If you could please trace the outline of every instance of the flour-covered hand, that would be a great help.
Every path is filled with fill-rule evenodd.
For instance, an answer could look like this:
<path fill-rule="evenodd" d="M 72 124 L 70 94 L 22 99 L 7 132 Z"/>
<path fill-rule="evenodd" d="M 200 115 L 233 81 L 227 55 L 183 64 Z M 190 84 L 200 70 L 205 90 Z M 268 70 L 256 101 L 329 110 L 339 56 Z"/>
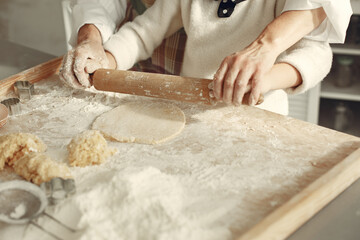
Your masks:
<path fill-rule="evenodd" d="M 71 50 L 65 55 L 60 72 L 60 79 L 72 87 L 77 88 L 86 88 L 91 86 L 90 74 L 100 68 L 109 68 L 109 61 L 106 54 L 101 42 L 99 41 L 95 41 L 87 40 L 77 45 L 75 49 Z"/>

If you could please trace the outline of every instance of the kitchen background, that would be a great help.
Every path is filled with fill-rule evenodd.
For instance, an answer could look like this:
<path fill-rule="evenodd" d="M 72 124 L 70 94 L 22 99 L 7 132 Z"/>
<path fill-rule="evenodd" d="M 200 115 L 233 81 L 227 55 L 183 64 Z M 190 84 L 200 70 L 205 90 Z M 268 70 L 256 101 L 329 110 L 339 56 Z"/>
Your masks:
<path fill-rule="evenodd" d="M 66 43 L 62 9 L 61 4 L 61 0 L 0 0 L 0 38 L 51 54 L 58 56 L 63 55 L 66 51 Z"/>
<path fill-rule="evenodd" d="M 360 20 L 360 0 L 351 0 L 354 12 L 348 31 L 346 42 L 344 45 L 333 45 L 334 58 L 332 71 L 324 81 L 312 90 L 304 94 L 290 98 L 290 116 L 355 135 L 360 136 Z M 57 56 L 63 55 L 67 50 L 65 31 L 63 21 L 62 0 L 0 0 L 0 38 L 44 52 Z"/>

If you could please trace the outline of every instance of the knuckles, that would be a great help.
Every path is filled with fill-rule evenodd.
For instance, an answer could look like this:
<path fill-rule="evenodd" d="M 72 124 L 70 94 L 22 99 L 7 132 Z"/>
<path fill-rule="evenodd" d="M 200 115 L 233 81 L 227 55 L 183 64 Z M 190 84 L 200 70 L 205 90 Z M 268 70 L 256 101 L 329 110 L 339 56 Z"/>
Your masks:
<path fill-rule="evenodd" d="M 234 84 L 232 81 L 228 80 L 227 79 L 224 83 L 224 88 L 233 88 Z"/>
<path fill-rule="evenodd" d="M 238 89 L 243 89 L 247 86 L 246 85 L 244 82 L 238 81 L 235 83 L 235 87 Z"/>

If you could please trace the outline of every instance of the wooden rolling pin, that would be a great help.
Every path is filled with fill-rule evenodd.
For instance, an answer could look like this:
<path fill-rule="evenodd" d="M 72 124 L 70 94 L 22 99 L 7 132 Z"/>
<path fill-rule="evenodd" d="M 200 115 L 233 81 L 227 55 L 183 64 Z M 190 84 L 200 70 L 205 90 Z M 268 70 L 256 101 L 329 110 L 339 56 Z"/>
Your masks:
<path fill-rule="evenodd" d="M 131 71 L 100 69 L 93 74 L 92 79 L 94 87 L 98 90 L 116 92 L 135 95 L 159 98 L 189 102 L 202 102 L 208 104 L 210 104 L 209 90 L 208 85 L 213 81 L 209 79 L 204 79 L 185 77 L 170 75 L 150 73 Z"/>
<path fill-rule="evenodd" d="M 159 98 L 196 103 L 201 102 L 208 104 L 214 103 L 210 100 L 209 91 L 209 85 L 213 80 L 170 75 L 141 72 L 103 69 L 100 69 L 95 71 L 92 77 L 93 85 L 97 90 L 115 92 L 143 96 Z M 261 95 L 257 105 L 262 103 L 264 99 L 263 95 Z M 244 97 L 245 101 L 248 99 L 248 96 Z"/>

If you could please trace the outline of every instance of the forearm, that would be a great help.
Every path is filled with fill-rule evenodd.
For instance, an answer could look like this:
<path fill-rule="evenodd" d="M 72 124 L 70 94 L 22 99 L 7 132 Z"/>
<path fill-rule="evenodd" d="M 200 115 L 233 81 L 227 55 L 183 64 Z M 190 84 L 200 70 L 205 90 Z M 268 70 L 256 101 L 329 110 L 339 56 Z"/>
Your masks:
<path fill-rule="evenodd" d="M 293 88 L 298 86 L 302 83 L 302 79 L 301 75 L 297 69 L 293 66 L 287 63 L 279 63 L 274 65 L 268 73 L 264 76 L 265 80 L 265 86 L 267 86 L 265 90 L 265 92 L 272 90 L 283 89 Z"/>
<path fill-rule="evenodd" d="M 93 41 L 97 42 L 101 44 L 102 43 L 102 39 L 100 31 L 99 31 L 95 25 L 91 24 L 86 24 L 80 28 L 78 32 L 77 43 L 78 45 L 85 41 Z"/>
<path fill-rule="evenodd" d="M 287 49 L 309 33 L 318 27 L 326 17 L 326 14 L 322 7 L 317 9 L 297 11 L 288 11 L 283 13 L 269 24 L 258 37 L 249 47 L 250 48 L 256 49 L 260 47 L 265 51 L 272 51 L 278 55 Z"/>
<path fill-rule="evenodd" d="M 138 61 L 146 59 L 151 56 L 154 49 L 159 46 L 168 33 L 173 33 L 182 27 L 182 23 L 180 13 L 180 0 L 175 1 L 157 0 L 151 8 L 147 9 L 143 14 L 135 18 L 134 21 L 126 23 L 104 44 L 104 48 L 114 56 L 117 64 L 117 68 L 122 70 L 131 68 Z"/>
<path fill-rule="evenodd" d="M 325 11 L 327 16 L 325 20 L 322 22 L 321 26 L 309 34 L 306 35 L 306 38 L 310 40 L 322 41 L 326 41 L 330 43 L 344 43 L 346 32 L 352 12 L 351 3 L 352 0 L 312 0 L 308 1 L 300 0 L 286 0 L 285 3 L 280 4 L 281 1 L 276 1 L 278 2 L 276 14 L 277 16 L 288 11 L 300 10 L 307 9 L 315 9 L 321 6 Z"/>
<path fill-rule="evenodd" d="M 71 37 L 70 41 L 71 45 L 75 46 L 77 42 L 77 38 L 78 32 L 80 28 L 87 24 L 92 24 L 98 28 L 101 33 L 102 40 L 103 42 L 107 41 L 110 36 L 115 32 L 115 30 L 122 20 L 124 19 L 127 6 L 127 0 L 76 0 L 75 4 L 72 8 L 72 30 Z"/>
<path fill-rule="evenodd" d="M 311 40 L 306 39 L 302 39 L 288 49 L 285 53 L 280 55 L 277 60 L 277 63 L 285 63 L 290 65 L 294 67 L 301 75 L 302 83 L 298 86 L 285 89 L 287 93 L 292 94 L 299 94 L 304 92 L 313 87 L 326 77 L 325 76 L 329 73 L 332 63 L 332 53 L 330 45 L 326 42 L 322 42 Z"/>

